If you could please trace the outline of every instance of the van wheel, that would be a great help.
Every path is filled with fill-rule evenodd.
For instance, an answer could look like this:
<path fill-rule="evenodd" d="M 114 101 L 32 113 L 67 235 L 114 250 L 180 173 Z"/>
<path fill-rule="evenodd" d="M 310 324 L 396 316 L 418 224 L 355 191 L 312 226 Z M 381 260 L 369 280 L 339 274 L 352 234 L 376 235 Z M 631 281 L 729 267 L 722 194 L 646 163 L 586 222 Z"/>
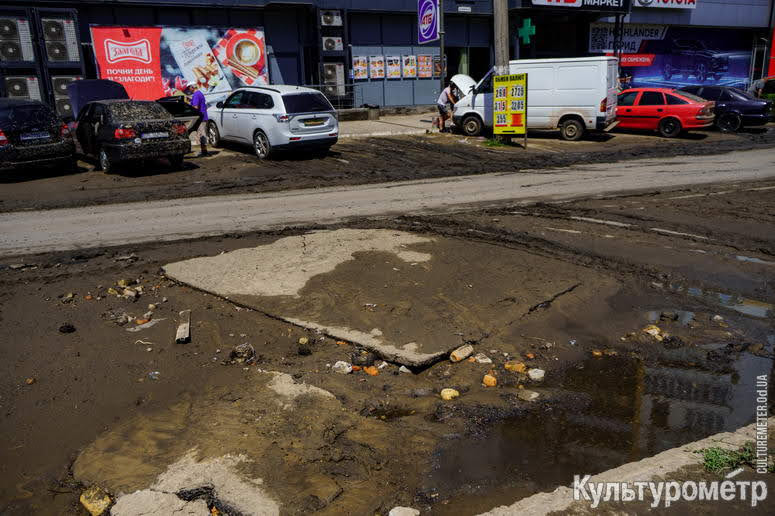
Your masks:
<path fill-rule="evenodd" d="M 217 148 L 221 148 L 221 139 L 219 131 L 215 122 L 208 121 L 207 126 L 207 143 L 212 147 Z"/>
<path fill-rule="evenodd" d="M 722 131 L 727 132 L 736 132 L 741 128 L 742 122 L 740 115 L 733 113 L 724 113 L 717 121 L 717 125 Z"/>
<path fill-rule="evenodd" d="M 681 133 L 682 129 L 681 123 L 678 119 L 670 117 L 671 118 L 665 118 L 660 121 L 658 126 L 658 130 L 661 135 L 666 138 L 672 138 L 677 136 Z"/>
<path fill-rule="evenodd" d="M 582 123 L 576 119 L 569 119 L 564 122 L 560 125 L 561 135 L 562 139 L 568 141 L 577 141 L 581 139 L 584 133 L 585 129 Z"/>
<path fill-rule="evenodd" d="M 483 126 L 482 122 L 478 116 L 474 115 L 469 115 L 463 119 L 462 124 L 462 130 L 465 135 L 473 137 L 481 134 Z"/>
<path fill-rule="evenodd" d="M 266 134 L 262 131 L 256 131 L 253 138 L 254 150 L 257 157 L 261 160 L 265 160 L 269 158 L 272 154 L 272 147 Z"/>

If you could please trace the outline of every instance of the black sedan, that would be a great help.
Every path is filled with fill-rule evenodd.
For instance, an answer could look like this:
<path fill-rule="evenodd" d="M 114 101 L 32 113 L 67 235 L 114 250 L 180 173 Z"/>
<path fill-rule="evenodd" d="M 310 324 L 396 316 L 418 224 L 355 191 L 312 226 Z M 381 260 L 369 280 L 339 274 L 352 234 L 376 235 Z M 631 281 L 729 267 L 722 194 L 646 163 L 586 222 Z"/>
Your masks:
<path fill-rule="evenodd" d="M 17 167 L 23 165 L 58 164 L 71 169 L 76 169 L 75 144 L 69 130 L 50 107 L 38 101 L 33 100 L 0 98 L 0 169 Z"/>
<path fill-rule="evenodd" d="M 732 87 L 710 86 L 687 86 L 680 89 L 711 101 L 715 101 L 716 124 L 721 130 L 734 132 L 745 126 L 759 126 L 768 123 L 770 119 L 771 101 L 755 98 L 746 92 Z"/>
<path fill-rule="evenodd" d="M 132 160 L 163 158 L 168 158 L 173 168 L 181 168 L 185 154 L 190 152 L 191 147 L 187 129 L 184 123 L 176 119 L 157 102 L 125 100 L 104 100 L 87 103 L 78 114 L 76 134 L 83 153 L 97 158 L 99 167 L 106 173 L 110 173 L 118 164 Z"/>

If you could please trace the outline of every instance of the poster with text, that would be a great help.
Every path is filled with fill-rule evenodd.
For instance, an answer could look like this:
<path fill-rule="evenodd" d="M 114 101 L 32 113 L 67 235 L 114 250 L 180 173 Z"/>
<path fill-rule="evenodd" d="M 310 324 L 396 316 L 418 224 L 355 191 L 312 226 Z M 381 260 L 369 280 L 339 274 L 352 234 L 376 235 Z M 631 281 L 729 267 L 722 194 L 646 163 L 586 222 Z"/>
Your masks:
<path fill-rule="evenodd" d="M 433 55 L 417 55 L 417 78 L 432 78 L 433 74 Z"/>
<path fill-rule="evenodd" d="M 657 87 L 680 88 L 684 86 L 704 84 L 736 87 L 745 89 L 750 82 L 749 78 L 752 50 L 752 31 L 637 24 L 624 24 L 624 45 L 621 64 L 623 71 L 632 75 L 632 87 Z M 603 23 L 593 23 L 590 27 L 589 51 L 611 54 L 613 50 L 613 24 Z"/>
<path fill-rule="evenodd" d="M 402 60 L 403 78 L 417 78 L 417 57 L 414 55 L 402 55 Z"/>
<path fill-rule="evenodd" d="M 368 60 L 366 56 L 353 56 L 353 76 L 355 80 L 364 80 L 368 79 Z"/>
<path fill-rule="evenodd" d="M 261 28 L 243 29 L 182 28 L 174 27 L 142 27 L 90 26 L 99 77 L 122 83 L 132 99 L 154 100 L 166 96 L 182 95 L 187 85 L 194 85 L 206 95 L 223 96 L 234 88 L 246 85 L 269 84 L 268 64 L 264 33 Z"/>
<path fill-rule="evenodd" d="M 401 79 L 401 56 L 386 56 L 387 78 L 390 79 Z"/>
<path fill-rule="evenodd" d="M 369 56 L 369 63 L 370 79 L 385 79 L 385 60 L 384 56 L 380 55 L 378 56 Z"/>
<path fill-rule="evenodd" d="M 493 82 L 493 104 L 494 134 L 501 134 L 522 135 L 526 134 L 527 106 L 527 74 L 515 74 L 511 75 L 495 75 Z"/>

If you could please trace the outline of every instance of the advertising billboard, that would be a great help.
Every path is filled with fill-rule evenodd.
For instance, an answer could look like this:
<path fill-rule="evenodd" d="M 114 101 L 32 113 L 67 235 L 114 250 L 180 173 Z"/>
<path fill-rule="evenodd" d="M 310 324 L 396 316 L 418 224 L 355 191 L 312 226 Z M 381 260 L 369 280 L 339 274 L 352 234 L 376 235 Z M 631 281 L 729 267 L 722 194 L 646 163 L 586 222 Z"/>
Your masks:
<path fill-rule="evenodd" d="M 418 27 L 418 44 L 425 44 L 439 40 L 439 24 L 440 20 L 439 15 L 439 0 L 418 0 L 417 5 Z"/>
<path fill-rule="evenodd" d="M 242 85 L 269 84 L 265 36 L 262 28 L 246 28 L 217 29 L 211 28 L 90 26 L 99 78 L 112 80 L 123 84 L 131 98 L 151 100 L 166 96 L 179 95 L 189 85 L 193 84 L 206 95 L 223 95 Z"/>
<path fill-rule="evenodd" d="M 751 32 L 723 29 L 636 24 L 624 24 L 624 45 L 621 63 L 623 70 L 632 75 L 632 85 L 636 87 L 662 87 L 679 88 L 683 86 L 701 84 L 731 86 L 745 89 L 748 85 L 752 52 L 752 37 Z M 592 23 L 590 28 L 589 51 L 593 53 L 611 53 L 613 49 L 613 23 Z"/>
<path fill-rule="evenodd" d="M 525 135 L 527 130 L 527 74 L 514 74 L 512 75 L 497 75 L 493 77 L 493 99 L 494 135 Z"/>
<path fill-rule="evenodd" d="M 579 11 L 606 12 L 629 13 L 632 0 L 530 0 L 530 4 L 534 7 L 539 8 L 552 8 L 573 9 Z"/>

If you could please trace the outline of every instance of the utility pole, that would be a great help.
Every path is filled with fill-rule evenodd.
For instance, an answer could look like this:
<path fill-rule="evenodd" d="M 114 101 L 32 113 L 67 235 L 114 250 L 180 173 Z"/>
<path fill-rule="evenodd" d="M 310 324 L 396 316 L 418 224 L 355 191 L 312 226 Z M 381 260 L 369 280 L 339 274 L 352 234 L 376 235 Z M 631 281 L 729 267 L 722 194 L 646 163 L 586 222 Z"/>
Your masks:
<path fill-rule="evenodd" d="M 495 67 L 496 74 L 502 75 L 508 74 L 509 68 L 509 23 L 508 4 L 507 0 L 493 0 L 494 12 L 494 23 Z"/>
<path fill-rule="evenodd" d="M 446 80 L 445 41 L 444 12 L 444 0 L 439 0 L 438 9 L 439 36 L 440 48 L 440 64 L 441 68 L 440 79 L 440 93 L 443 92 L 446 86 L 445 82 Z"/>

